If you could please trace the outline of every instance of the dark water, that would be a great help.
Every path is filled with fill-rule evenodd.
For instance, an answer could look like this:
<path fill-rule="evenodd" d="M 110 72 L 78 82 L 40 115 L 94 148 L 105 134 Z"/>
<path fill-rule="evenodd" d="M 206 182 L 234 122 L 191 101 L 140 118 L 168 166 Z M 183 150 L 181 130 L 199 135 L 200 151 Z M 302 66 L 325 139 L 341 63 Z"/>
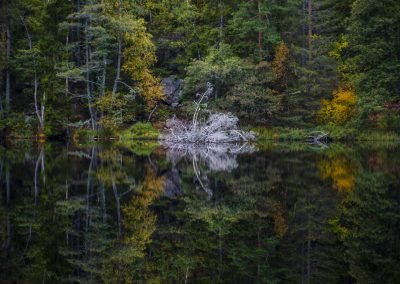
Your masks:
<path fill-rule="evenodd" d="M 259 151 L 241 154 L 225 153 L 205 149 L 169 151 L 152 144 L 74 146 L 49 143 L 42 145 L 25 142 L 0 147 L 0 283 L 253 283 L 400 283 L 400 151 L 395 145 L 379 145 L 349 146 L 333 144 L 328 147 L 314 147 L 302 144 L 273 144 L 261 146 Z"/>

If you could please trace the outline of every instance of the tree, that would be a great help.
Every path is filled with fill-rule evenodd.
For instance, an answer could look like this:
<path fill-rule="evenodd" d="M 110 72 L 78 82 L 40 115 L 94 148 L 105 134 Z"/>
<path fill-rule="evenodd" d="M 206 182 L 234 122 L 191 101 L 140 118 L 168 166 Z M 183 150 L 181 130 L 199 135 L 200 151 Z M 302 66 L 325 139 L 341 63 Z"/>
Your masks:
<path fill-rule="evenodd" d="M 318 120 L 321 122 L 336 125 L 342 125 L 347 122 L 356 115 L 357 98 L 353 89 L 349 88 L 342 88 L 334 92 L 332 100 L 322 100 L 321 105 L 321 109 L 317 112 Z"/>
<path fill-rule="evenodd" d="M 130 76 L 131 80 L 137 82 L 137 86 L 139 93 L 145 101 L 148 108 L 151 109 L 163 98 L 163 90 L 160 81 L 151 72 L 150 67 L 156 62 L 155 49 L 151 39 L 151 35 L 147 33 L 143 20 L 133 20 L 128 21 L 128 26 L 132 28 L 123 35 L 128 45 L 124 51 L 125 61 L 123 65 L 123 70 Z"/>
<path fill-rule="evenodd" d="M 213 48 L 210 49 L 209 54 L 204 60 L 195 60 L 187 69 L 187 76 L 185 80 L 184 93 L 193 95 L 199 92 L 203 92 L 207 90 L 207 83 L 211 83 L 214 88 L 214 97 L 217 98 L 224 95 L 235 84 L 244 78 L 245 68 L 244 62 L 238 57 L 233 55 L 230 46 L 221 44 L 220 48 L 217 49 Z"/>
<path fill-rule="evenodd" d="M 344 74 L 354 85 L 357 93 L 359 110 L 358 119 L 358 124 L 366 124 L 371 116 L 382 113 L 385 103 L 394 103 L 399 101 L 400 85 L 400 80 L 397 75 L 400 71 L 400 57 L 399 52 L 400 40 L 398 36 L 400 27 L 400 3 L 396 1 L 379 2 L 367 0 L 356 0 L 352 5 L 351 14 L 349 21 L 349 32 L 347 37 L 349 42 L 349 46 L 344 55 L 345 63 L 341 68 Z"/>
<path fill-rule="evenodd" d="M 274 50 L 273 46 L 279 42 L 280 38 L 276 25 L 271 19 L 271 11 L 280 4 L 274 4 L 273 1 L 265 0 L 255 0 L 239 4 L 237 9 L 234 13 L 232 18 L 229 24 L 231 44 L 235 51 L 242 56 L 244 55 L 248 56 L 250 50 L 250 53 L 258 62 L 264 60 Z"/>
<path fill-rule="evenodd" d="M 292 65 L 291 57 L 289 49 L 284 42 L 282 42 L 276 46 L 274 58 L 272 61 L 272 70 L 274 78 L 275 85 L 275 90 L 280 91 L 286 90 L 289 86 L 289 85 L 293 78 L 293 73 L 291 63 Z"/>
<path fill-rule="evenodd" d="M 398 181 L 380 171 L 371 171 L 366 169 L 357 177 L 355 189 L 345 197 L 339 208 L 337 217 L 334 224 L 340 238 L 344 246 L 346 261 L 349 265 L 349 274 L 357 281 L 365 283 L 375 283 L 381 279 L 389 283 L 395 281 L 399 276 L 399 272 L 395 269 L 399 264 L 399 259 L 400 249 L 397 241 L 397 237 L 399 229 L 399 214 L 398 209 L 399 203 L 398 194 L 390 189 L 398 187 Z M 364 216 L 369 216 L 369 218 L 364 218 Z"/>
<path fill-rule="evenodd" d="M 6 112 L 8 112 L 10 108 L 11 88 L 11 63 L 10 65 L 11 57 L 11 23 L 12 3 L 9 1 L 4 1 L 0 6 L 4 12 L 0 14 L 2 18 L 3 25 L 1 30 L 3 31 L 1 41 L 1 45 L 0 47 L 1 53 L 0 57 L 2 69 L 0 72 L 5 72 L 4 97 L 4 106 L 2 100 L 0 100 L 0 112 L 3 112 L 3 107 Z M 3 87 L 1 83 L 0 87 Z"/>

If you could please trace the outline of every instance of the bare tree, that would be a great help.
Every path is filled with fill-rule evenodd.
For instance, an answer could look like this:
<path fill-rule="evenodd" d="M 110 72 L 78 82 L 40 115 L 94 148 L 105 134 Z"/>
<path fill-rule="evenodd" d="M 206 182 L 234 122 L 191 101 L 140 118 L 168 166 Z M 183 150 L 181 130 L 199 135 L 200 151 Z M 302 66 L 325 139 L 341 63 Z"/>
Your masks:
<path fill-rule="evenodd" d="M 162 142 L 167 148 L 167 158 L 174 166 L 183 159 L 191 161 L 196 180 L 197 180 L 199 185 L 207 194 L 210 199 L 213 194 L 210 188 L 207 172 L 230 172 L 238 167 L 237 156 L 240 154 L 251 153 L 255 151 L 255 147 L 247 143 L 218 143 L 204 144 L 200 145 L 191 143 L 179 143 L 171 144 Z M 205 170 L 201 171 L 201 164 L 205 165 Z"/>
<path fill-rule="evenodd" d="M 187 123 L 176 118 L 169 119 L 166 123 L 166 132 L 161 137 L 164 144 L 187 143 L 201 144 L 214 143 L 241 142 L 246 142 L 255 140 L 255 134 L 252 132 L 246 132 L 238 129 L 238 118 L 232 114 L 228 113 L 219 113 L 209 114 L 208 119 L 202 122 L 201 123 L 200 118 L 201 109 L 203 101 L 210 97 L 213 92 L 213 88 L 211 84 L 208 84 L 208 88 L 206 92 L 201 95 L 199 100 L 195 104 L 195 111 L 193 115 L 191 123 Z"/>

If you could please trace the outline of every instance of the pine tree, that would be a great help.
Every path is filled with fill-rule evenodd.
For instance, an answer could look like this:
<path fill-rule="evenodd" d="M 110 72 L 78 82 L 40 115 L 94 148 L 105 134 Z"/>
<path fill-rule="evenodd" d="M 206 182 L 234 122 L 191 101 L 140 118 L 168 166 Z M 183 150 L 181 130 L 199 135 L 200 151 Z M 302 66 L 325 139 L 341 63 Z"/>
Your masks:
<path fill-rule="evenodd" d="M 359 101 L 358 105 L 359 111 L 358 123 L 365 123 L 372 115 L 383 112 L 385 104 L 391 104 L 398 103 L 400 99 L 400 79 L 398 75 L 400 72 L 400 40 L 399 36 L 400 30 L 400 1 L 386 1 L 356 0 L 352 5 L 351 15 L 349 19 L 349 29 L 348 34 L 349 48 L 345 55 L 345 65 L 342 66 L 345 76 L 354 84 Z"/>

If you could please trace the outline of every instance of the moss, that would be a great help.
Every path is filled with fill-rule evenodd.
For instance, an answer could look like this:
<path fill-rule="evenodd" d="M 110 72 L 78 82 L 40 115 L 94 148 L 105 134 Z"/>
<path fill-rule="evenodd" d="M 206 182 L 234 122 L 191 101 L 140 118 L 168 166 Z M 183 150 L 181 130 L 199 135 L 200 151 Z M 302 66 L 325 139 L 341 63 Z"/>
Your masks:
<path fill-rule="evenodd" d="M 120 133 L 120 140 L 124 141 L 125 140 L 139 139 L 146 140 L 157 140 L 160 134 L 160 131 L 151 124 L 149 123 L 138 122 L 129 128 L 125 130 Z"/>
<path fill-rule="evenodd" d="M 334 141 L 343 141 L 341 142 L 350 141 L 381 141 L 400 142 L 400 134 L 392 131 L 367 130 L 361 131 L 351 128 L 332 126 L 319 126 L 314 128 L 303 129 L 295 128 L 254 128 L 251 130 L 257 133 L 257 139 L 259 142 L 266 141 L 304 141 L 308 134 L 315 131 L 322 131 L 328 133 L 330 139 Z"/>

